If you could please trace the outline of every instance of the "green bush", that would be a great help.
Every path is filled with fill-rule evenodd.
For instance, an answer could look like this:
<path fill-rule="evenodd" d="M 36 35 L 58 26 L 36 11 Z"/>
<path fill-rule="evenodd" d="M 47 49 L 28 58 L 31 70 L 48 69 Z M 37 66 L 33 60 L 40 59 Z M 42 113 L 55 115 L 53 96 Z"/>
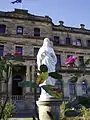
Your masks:
<path fill-rule="evenodd" d="M 8 120 L 11 116 L 12 118 L 12 115 L 15 109 L 15 106 L 11 103 L 7 103 L 4 110 L 2 117 L 2 120 Z M 0 114 L 1 116 L 2 105 L 1 103 L 0 108 Z"/>

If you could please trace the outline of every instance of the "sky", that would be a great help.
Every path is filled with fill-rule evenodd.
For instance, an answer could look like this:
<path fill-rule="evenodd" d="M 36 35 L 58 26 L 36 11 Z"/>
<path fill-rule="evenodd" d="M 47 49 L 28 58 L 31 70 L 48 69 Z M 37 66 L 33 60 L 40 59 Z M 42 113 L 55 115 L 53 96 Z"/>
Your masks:
<path fill-rule="evenodd" d="M 85 28 L 88 29 L 90 29 L 90 0 L 22 0 L 22 4 L 18 3 L 14 4 L 10 3 L 15 0 L 1 0 L 0 3 L 0 11 L 12 11 L 16 8 L 20 8 L 28 10 L 29 13 L 32 14 L 42 16 L 46 16 L 46 15 L 52 18 L 52 22 L 57 25 L 58 25 L 60 20 L 64 21 L 64 25 L 67 26 L 71 27 L 75 27 L 79 28 L 80 26 L 80 24 L 85 24 Z"/>

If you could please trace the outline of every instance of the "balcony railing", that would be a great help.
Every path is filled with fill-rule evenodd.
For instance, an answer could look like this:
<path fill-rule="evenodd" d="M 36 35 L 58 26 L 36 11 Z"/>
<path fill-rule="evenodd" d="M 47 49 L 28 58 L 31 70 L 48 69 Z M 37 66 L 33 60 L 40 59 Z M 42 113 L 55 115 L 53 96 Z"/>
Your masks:
<path fill-rule="evenodd" d="M 63 73 L 65 72 L 70 73 L 75 73 L 73 72 L 77 73 L 75 72 L 79 73 L 83 73 L 85 70 L 86 74 L 90 74 L 90 67 L 86 67 L 84 68 L 83 66 L 79 67 L 70 67 L 62 66 L 55 71 L 57 71 Z"/>

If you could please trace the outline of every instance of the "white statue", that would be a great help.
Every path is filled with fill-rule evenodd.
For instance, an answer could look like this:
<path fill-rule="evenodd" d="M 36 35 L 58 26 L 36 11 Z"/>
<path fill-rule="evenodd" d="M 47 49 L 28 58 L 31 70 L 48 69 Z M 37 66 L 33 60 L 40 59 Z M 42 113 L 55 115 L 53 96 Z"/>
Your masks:
<path fill-rule="evenodd" d="M 51 42 L 49 39 L 50 38 L 45 38 L 42 46 L 39 50 L 37 56 L 37 61 L 38 69 L 41 67 L 39 66 L 43 64 L 46 65 L 48 68 L 48 73 L 53 72 L 55 72 L 56 62 L 57 64 L 57 58 L 54 51 L 53 46 L 52 40 Z M 50 85 L 55 85 L 55 81 L 56 81 L 54 78 L 48 77 L 47 81 L 46 79 L 41 85 L 40 83 L 40 86 L 49 84 Z M 41 97 L 44 99 L 50 97 L 52 97 L 42 89 L 41 94 L 40 98 Z"/>

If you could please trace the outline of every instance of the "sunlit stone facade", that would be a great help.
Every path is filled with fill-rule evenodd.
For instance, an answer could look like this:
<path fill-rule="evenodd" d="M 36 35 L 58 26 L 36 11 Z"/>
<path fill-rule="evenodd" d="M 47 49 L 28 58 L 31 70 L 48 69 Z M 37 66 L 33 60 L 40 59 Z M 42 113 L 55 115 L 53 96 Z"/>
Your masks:
<path fill-rule="evenodd" d="M 58 60 L 57 66 L 57 70 L 62 73 L 63 77 L 62 81 L 63 85 L 63 90 L 64 96 L 65 98 L 69 98 L 75 94 L 75 87 L 72 83 L 71 84 L 69 79 L 72 73 L 73 74 L 76 70 L 77 72 L 77 68 L 69 68 L 69 69 L 65 66 L 65 62 L 66 58 L 70 55 L 74 55 L 78 57 L 77 62 L 76 60 L 77 65 L 82 64 L 86 59 L 90 58 L 90 31 L 85 28 L 84 24 L 80 24 L 80 28 L 71 27 L 65 26 L 63 21 L 59 21 L 59 24 L 57 25 L 54 24 L 49 16 L 38 16 L 30 14 L 27 10 L 16 9 L 13 11 L 9 12 L 5 12 L 1 11 L 0 14 L 0 56 L 4 55 L 9 52 L 15 52 L 13 51 L 18 50 L 23 53 L 22 54 L 25 60 L 26 61 L 21 63 L 24 65 L 17 66 L 19 65 L 15 65 L 15 67 L 19 67 L 19 71 L 12 70 L 12 74 L 10 78 L 9 85 L 9 94 L 14 100 L 18 100 L 23 99 L 27 101 L 32 105 L 33 97 L 33 89 L 29 88 L 30 87 L 25 88 L 21 88 L 17 86 L 17 83 L 21 81 L 35 81 L 36 77 L 36 71 L 35 73 L 36 67 L 36 57 L 38 50 L 41 46 L 45 37 L 49 37 L 53 42 L 54 43 L 54 47 Z M 89 96 L 89 92 L 87 89 L 90 83 L 90 79 L 89 72 L 90 68 L 89 64 L 86 69 L 88 74 L 85 76 L 80 77 L 76 85 L 76 92 L 78 96 Z M 5 95 L 5 84 L 3 83 L 0 88 L 2 93 L 3 91 Z M 39 94 L 39 87 L 37 91 Z"/>

